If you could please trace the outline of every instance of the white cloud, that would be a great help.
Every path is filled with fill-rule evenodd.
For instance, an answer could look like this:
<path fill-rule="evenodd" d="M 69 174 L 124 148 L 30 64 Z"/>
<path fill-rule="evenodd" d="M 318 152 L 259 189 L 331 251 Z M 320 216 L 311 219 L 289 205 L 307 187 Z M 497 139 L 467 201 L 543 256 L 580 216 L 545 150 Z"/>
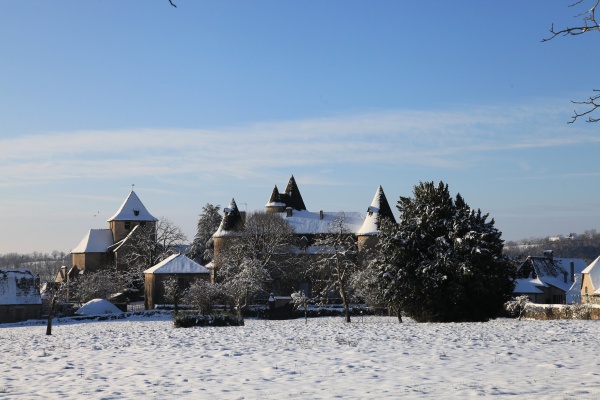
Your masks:
<path fill-rule="evenodd" d="M 274 165 L 289 170 L 302 166 L 317 166 L 325 169 L 334 164 L 365 165 L 372 163 L 395 165 L 424 165 L 448 168 L 460 167 L 469 156 L 492 151 L 505 151 L 567 146 L 599 141 L 595 132 L 585 126 L 575 127 L 562 122 L 552 106 L 521 106 L 515 107 L 489 107 L 441 112 L 396 110 L 380 111 L 326 118 L 262 123 L 217 129 L 149 129 L 106 131 L 62 132 L 0 140 L 2 155 L 0 159 L 0 186 L 14 186 L 80 178 L 91 179 L 112 177 L 165 177 L 181 174 L 213 174 L 217 169 L 220 175 L 250 178 L 263 175 L 265 170 Z"/>

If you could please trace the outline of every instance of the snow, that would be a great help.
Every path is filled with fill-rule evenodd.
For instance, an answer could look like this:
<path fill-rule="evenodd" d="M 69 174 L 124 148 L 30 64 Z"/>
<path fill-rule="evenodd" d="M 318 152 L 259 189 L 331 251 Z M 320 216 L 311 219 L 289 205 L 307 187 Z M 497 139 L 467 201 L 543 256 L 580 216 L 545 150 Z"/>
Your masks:
<path fill-rule="evenodd" d="M 103 299 L 95 299 L 90 301 L 85 304 L 75 312 L 76 315 L 91 316 L 101 315 L 108 314 L 121 314 L 122 312 L 113 304 L 107 300 Z"/>
<path fill-rule="evenodd" d="M 118 210 L 112 217 L 108 219 L 108 222 L 116 220 L 145 221 L 157 221 L 157 219 L 150 214 L 134 191 L 131 191 L 129 195 Z"/>
<path fill-rule="evenodd" d="M 52 336 L 45 336 L 45 325 L 0 325 L 0 398 L 48 398 L 160 399 L 167 398 L 203 399 L 273 399 L 292 398 L 315 399 L 398 399 L 460 399 L 486 396 L 500 398 L 600 398 L 600 383 L 591 350 L 600 346 L 599 321 L 522 321 L 502 319 L 485 323 L 437 324 L 397 323 L 394 318 L 382 317 L 354 318 L 352 324 L 345 324 L 341 317 L 285 321 L 246 320 L 245 327 L 231 327 L 174 329 L 170 319 L 127 317 L 123 320 L 91 322 L 54 322 Z"/>
<path fill-rule="evenodd" d="M 181 254 L 174 254 L 149 269 L 145 270 L 144 273 L 159 274 L 209 274 L 210 272 L 206 267 L 192 260 L 186 256 Z"/>
<path fill-rule="evenodd" d="M 90 252 L 103 253 L 107 251 L 109 247 L 113 245 L 113 240 L 112 231 L 109 229 L 91 229 L 77 246 L 70 253 L 88 253 Z"/>
<path fill-rule="evenodd" d="M 305 210 L 299 211 L 293 210 L 292 216 L 288 217 L 285 212 L 277 214 L 291 225 L 296 234 L 323 234 L 335 232 L 335 221 L 340 218 L 340 212 L 323 212 L 323 219 L 320 218 L 320 212 L 312 212 Z M 360 213 L 354 212 L 344 212 L 343 216 L 345 219 L 344 227 L 351 233 L 356 233 L 363 223 L 364 219 Z"/>
<path fill-rule="evenodd" d="M 589 274 L 591 281 L 593 287 L 595 291 L 594 293 L 600 293 L 600 256 L 587 266 L 582 272 L 582 274 Z"/>
<path fill-rule="evenodd" d="M 0 269 L 0 305 L 32 305 L 41 304 L 41 297 L 33 275 L 29 270 L 23 269 Z"/>
<path fill-rule="evenodd" d="M 375 235 L 379 233 L 378 225 L 380 206 L 380 200 L 383 193 L 382 187 L 379 186 L 372 201 L 370 206 L 368 207 L 368 211 L 361 228 L 357 231 L 356 235 Z"/>

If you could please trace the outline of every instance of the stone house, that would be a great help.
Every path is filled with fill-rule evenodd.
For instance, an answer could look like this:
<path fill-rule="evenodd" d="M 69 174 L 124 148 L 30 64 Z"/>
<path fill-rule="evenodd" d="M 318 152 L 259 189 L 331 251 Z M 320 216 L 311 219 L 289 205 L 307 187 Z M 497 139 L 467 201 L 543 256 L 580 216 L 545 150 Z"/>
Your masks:
<path fill-rule="evenodd" d="M 30 319 L 39 319 L 41 316 L 42 304 L 39 287 L 39 277 L 35 277 L 29 270 L 21 269 L 0 269 L 0 323 L 7 323 L 23 321 Z"/>
<path fill-rule="evenodd" d="M 582 303 L 600 303 L 600 255 L 582 271 L 581 288 L 581 299 Z"/>
<path fill-rule="evenodd" d="M 165 283 L 170 279 L 176 279 L 177 285 L 182 294 L 193 282 L 199 279 L 210 281 L 210 271 L 204 266 L 181 254 L 174 254 L 152 267 L 144 271 L 145 289 L 145 307 L 147 310 L 152 309 L 158 304 L 171 303 L 165 299 Z"/>
<path fill-rule="evenodd" d="M 543 256 L 529 256 L 521 265 L 518 269 L 516 283 L 513 293 L 516 296 L 523 295 L 527 295 L 533 303 L 556 304 L 568 304 L 580 301 L 581 274 L 587 266 L 584 260 L 573 258 L 554 258 L 552 250 L 546 250 Z"/>

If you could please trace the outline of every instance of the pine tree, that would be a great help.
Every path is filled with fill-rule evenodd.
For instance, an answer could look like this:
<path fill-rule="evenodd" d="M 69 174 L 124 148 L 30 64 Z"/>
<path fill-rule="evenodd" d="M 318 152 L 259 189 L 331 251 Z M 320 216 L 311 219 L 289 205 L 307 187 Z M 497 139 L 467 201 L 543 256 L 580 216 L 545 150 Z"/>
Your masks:
<path fill-rule="evenodd" d="M 187 253 L 188 257 L 203 265 L 205 265 L 213 260 L 213 241 L 212 236 L 218 229 L 222 219 L 220 212 L 220 206 L 207 203 L 202 209 L 202 214 L 200 214 L 197 225 L 197 232 L 191 245 Z"/>
<path fill-rule="evenodd" d="M 459 194 L 453 200 L 447 186 L 442 182 L 436 187 L 432 181 L 414 186 L 414 198 L 400 197 L 397 207 L 401 214 L 401 223 L 397 226 L 388 223 L 382 227 L 379 244 L 380 254 L 375 264 L 378 270 L 379 286 L 385 298 L 391 306 L 418 321 L 485 321 L 498 315 L 504 303 L 510 298 L 513 288 L 514 267 L 502 254 L 503 244 L 500 232 L 494 226 L 494 220 L 487 221 L 488 215 L 471 209 Z"/>

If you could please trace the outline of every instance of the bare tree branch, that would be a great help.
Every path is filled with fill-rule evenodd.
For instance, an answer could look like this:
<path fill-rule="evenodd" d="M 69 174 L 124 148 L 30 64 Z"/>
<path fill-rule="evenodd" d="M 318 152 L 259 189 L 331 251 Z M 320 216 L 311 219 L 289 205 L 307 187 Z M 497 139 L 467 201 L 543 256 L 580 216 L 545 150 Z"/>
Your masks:
<path fill-rule="evenodd" d="M 600 0 L 593 0 L 590 8 L 576 15 L 575 17 L 581 17 L 584 25 L 556 30 L 553 23 L 550 30 L 551 34 L 549 37 L 542 39 L 542 42 L 546 42 L 551 40 L 558 36 L 576 36 L 593 31 L 600 31 L 600 26 L 596 18 L 595 13 L 600 4 Z M 591 95 L 587 100 L 581 101 L 572 101 L 573 104 L 581 105 L 585 105 L 589 107 L 586 111 L 582 112 L 575 110 L 572 119 L 569 123 L 574 123 L 578 118 L 590 114 L 600 107 L 600 94 Z M 587 122 L 591 123 L 600 121 L 600 118 L 595 118 L 588 116 Z M 571 8 L 582 4 L 585 0 L 578 0 L 570 5 Z M 600 92 L 600 89 L 593 89 L 594 92 Z"/>
<path fill-rule="evenodd" d="M 600 0 L 595 0 L 593 5 L 587 10 L 575 16 L 578 17 L 583 17 L 583 26 L 569 27 L 555 31 L 554 24 L 552 24 L 550 31 L 552 35 L 550 37 L 542 39 L 542 43 L 551 40 L 557 36 L 577 36 L 594 30 L 598 31 L 600 28 L 596 20 L 595 13 L 596 9 L 600 3 Z M 578 0 L 578 1 L 570 5 L 571 8 L 582 3 L 585 0 Z"/>
<path fill-rule="evenodd" d="M 580 113 L 574 110 L 574 115 L 569 123 L 573 123 L 580 117 L 587 115 L 591 113 L 600 107 L 600 93 L 595 95 L 591 96 L 587 100 L 583 101 L 572 101 L 572 103 L 582 105 L 588 105 L 590 108 L 586 111 Z M 600 121 L 600 118 L 594 118 L 589 116 L 586 122 L 592 123 Z M 600 92 L 600 89 L 593 89 L 594 92 Z"/>
<path fill-rule="evenodd" d="M 173 2 L 172 0 L 168 0 L 171 5 L 176 8 L 177 7 Z"/>

